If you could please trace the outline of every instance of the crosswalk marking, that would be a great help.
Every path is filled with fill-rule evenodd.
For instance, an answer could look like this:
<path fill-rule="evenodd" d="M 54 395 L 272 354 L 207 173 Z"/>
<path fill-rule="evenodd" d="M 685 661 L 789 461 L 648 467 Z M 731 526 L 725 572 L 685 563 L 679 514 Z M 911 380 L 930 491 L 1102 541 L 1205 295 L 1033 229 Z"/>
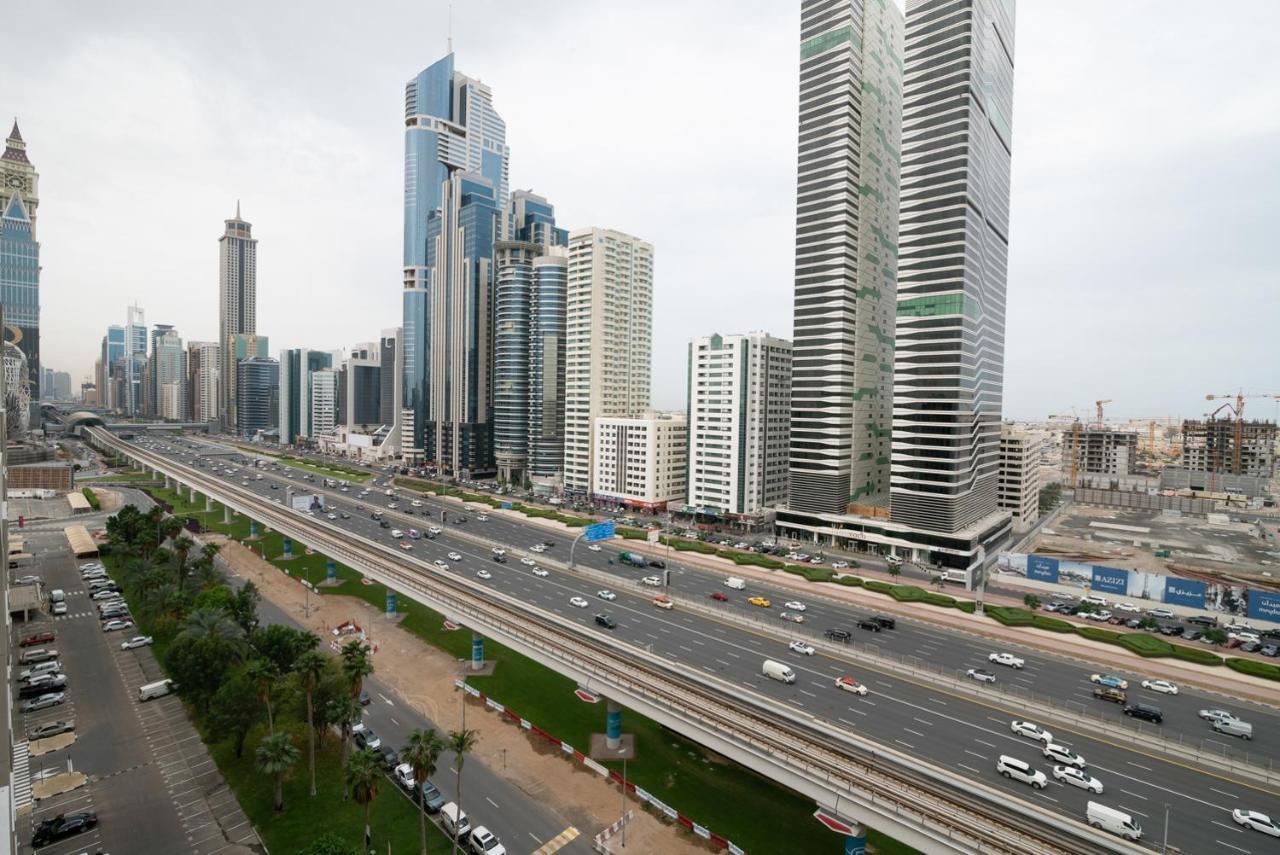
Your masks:
<path fill-rule="evenodd" d="M 11 779 L 13 788 L 13 803 L 15 812 L 19 812 L 32 803 L 32 788 L 29 770 L 29 746 L 25 740 L 14 744 L 13 749 L 13 766 Z"/>
<path fill-rule="evenodd" d="M 533 855 L 551 855 L 570 843 L 580 835 L 579 830 L 572 826 L 570 826 L 534 852 Z"/>

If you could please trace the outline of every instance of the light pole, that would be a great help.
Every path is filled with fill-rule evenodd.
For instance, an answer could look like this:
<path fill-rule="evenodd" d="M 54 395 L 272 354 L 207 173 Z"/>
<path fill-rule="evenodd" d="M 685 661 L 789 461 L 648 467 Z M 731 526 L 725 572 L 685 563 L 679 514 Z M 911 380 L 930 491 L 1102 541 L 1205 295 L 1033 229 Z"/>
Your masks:
<path fill-rule="evenodd" d="M 621 848 L 626 849 L 626 766 L 627 760 L 624 754 L 623 763 L 623 773 L 621 789 L 621 812 L 620 816 L 621 832 Z"/>
<path fill-rule="evenodd" d="M 1163 853 L 1167 852 L 1168 827 L 1170 807 L 1169 803 L 1165 803 L 1165 816 L 1163 842 L 1162 843 L 1161 852 Z"/>

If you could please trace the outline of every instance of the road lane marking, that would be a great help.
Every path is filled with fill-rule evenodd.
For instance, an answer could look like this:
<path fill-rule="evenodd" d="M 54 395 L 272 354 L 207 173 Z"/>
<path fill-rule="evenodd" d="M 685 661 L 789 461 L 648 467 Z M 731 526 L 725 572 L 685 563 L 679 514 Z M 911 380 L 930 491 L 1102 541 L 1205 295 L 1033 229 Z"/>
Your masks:
<path fill-rule="evenodd" d="M 933 702 L 942 705 L 947 705 L 945 701 L 930 696 L 928 699 Z"/>
<path fill-rule="evenodd" d="M 817 695 L 813 693 L 803 689 L 799 689 L 798 691 L 803 694 L 810 697 L 816 698 Z"/>
<path fill-rule="evenodd" d="M 1219 840 L 1215 840 L 1215 843 L 1230 849 L 1243 853 L 1246 855 L 1251 855 L 1251 850 L 1247 850 L 1236 846 L 1231 845 Z"/>
<path fill-rule="evenodd" d="M 1126 761 L 1128 765 L 1130 765 L 1145 771 L 1152 771 L 1152 768 L 1130 761 Z"/>
<path fill-rule="evenodd" d="M 910 728 L 903 727 L 903 730 L 907 732 L 922 738 L 925 736 L 923 734 Z"/>
<path fill-rule="evenodd" d="M 1122 789 L 1120 791 L 1128 795 L 1141 799 L 1144 801 L 1150 800 L 1145 796 L 1143 796 L 1128 790 Z"/>
<path fill-rule="evenodd" d="M 1145 819 L 1149 818 L 1147 814 L 1137 811 L 1131 808 L 1126 807 L 1122 805 L 1119 805 L 1119 808 L 1130 813 L 1136 814 L 1143 817 Z"/>
<path fill-rule="evenodd" d="M 1230 826 L 1220 822 L 1213 820 L 1212 823 L 1221 827 L 1222 828 L 1233 831 L 1234 832 L 1243 833 L 1244 829 L 1238 826 Z"/>
<path fill-rule="evenodd" d="M 893 688 L 892 684 L 877 679 L 874 682 L 881 686 L 888 688 Z"/>
<path fill-rule="evenodd" d="M 906 742 L 899 740 L 895 739 L 894 742 L 898 744 L 902 745 L 910 749 L 914 750 L 914 746 Z"/>
<path fill-rule="evenodd" d="M 379 692 L 378 694 L 380 698 L 389 705 L 394 706 L 394 702 L 389 698 L 383 694 Z"/>
<path fill-rule="evenodd" d="M 985 756 L 969 750 L 965 748 L 965 753 L 966 753 L 985 761 L 989 759 Z"/>
<path fill-rule="evenodd" d="M 1211 787 L 1209 789 L 1220 794 L 1228 797 L 1229 798 L 1235 799 L 1239 798 L 1236 795 Z"/>
<path fill-rule="evenodd" d="M 955 764 L 960 768 L 962 768 L 974 773 L 975 774 L 982 774 L 979 770 L 962 763 Z"/>
<path fill-rule="evenodd" d="M 729 663 L 723 660 L 719 659 L 715 659 L 714 661 L 719 664 L 725 667 L 731 667 Z"/>
<path fill-rule="evenodd" d="M 974 738 L 976 739 L 974 741 L 991 748 L 998 748 L 995 744 L 987 742 L 983 740 Z"/>
<path fill-rule="evenodd" d="M 850 708 L 848 711 L 865 717 L 867 713 L 854 709 Z M 837 719 L 842 722 L 851 726 L 857 726 L 854 723 L 842 718 Z"/>
<path fill-rule="evenodd" d="M 500 806 L 488 796 L 485 796 L 485 800 L 490 804 L 496 809 L 500 809 Z"/>
<path fill-rule="evenodd" d="M 934 724 L 934 722 L 918 718 L 919 717 L 913 717 L 914 721 L 932 727 Z"/>

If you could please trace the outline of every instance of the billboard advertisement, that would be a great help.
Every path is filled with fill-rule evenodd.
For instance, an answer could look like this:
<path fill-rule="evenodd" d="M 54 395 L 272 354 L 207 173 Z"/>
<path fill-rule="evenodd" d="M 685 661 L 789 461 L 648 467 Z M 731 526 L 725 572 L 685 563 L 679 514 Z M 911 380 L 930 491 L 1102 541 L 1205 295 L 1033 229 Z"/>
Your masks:
<path fill-rule="evenodd" d="M 323 507 L 322 502 L 319 496 L 315 494 L 310 494 L 298 493 L 292 495 L 290 499 L 290 505 L 295 510 L 304 511 L 318 509 Z"/>
<path fill-rule="evenodd" d="M 1204 609 L 1206 600 L 1206 584 L 1200 581 L 1183 579 L 1176 577 L 1164 577 L 1165 581 L 1164 593 L 1162 598 L 1164 603 Z"/>
<path fill-rule="evenodd" d="M 1248 618 L 1253 619 L 1266 620 L 1280 623 L 1280 594 L 1251 589 L 1248 593 Z"/>
<path fill-rule="evenodd" d="M 1092 575 L 1091 586 L 1093 591 L 1123 595 L 1128 595 L 1128 571 L 1121 569 L 1111 568 L 1094 565 L 1092 569 Z"/>
<path fill-rule="evenodd" d="M 1057 583 L 1059 579 L 1059 563 L 1057 559 L 1036 555 L 1028 555 L 1026 561 L 1026 575 L 1028 579 L 1052 583 Z"/>

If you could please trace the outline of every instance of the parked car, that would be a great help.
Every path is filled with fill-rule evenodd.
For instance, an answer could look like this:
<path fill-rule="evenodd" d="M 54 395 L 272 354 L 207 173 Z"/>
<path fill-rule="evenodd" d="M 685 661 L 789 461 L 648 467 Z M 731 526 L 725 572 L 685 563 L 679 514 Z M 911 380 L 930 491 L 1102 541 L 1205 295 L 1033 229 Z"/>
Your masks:
<path fill-rule="evenodd" d="M 151 636 L 136 636 L 121 643 L 121 649 L 124 650 L 134 649 L 150 645 L 154 642 Z"/>
<path fill-rule="evenodd" d="M 43 631 L 24 637 L 19 643 L 19 647 L 29 647 L 52 642 L 56 640 L 56 633 L 52 631 Z"/>
<path fill-rule="evenodd" d="M 55 721 L 40 725 L 28 731 L 27 738 L 33 740 L 48 738 L 65 733 L 74 731 L 74 724 L 66 721 Z"/>
<path fill-rule="evenodd" d="M 20 712 L 27 713 L 50 708 L 60 705 L 65 702 L 65 692 L 55 692 L 42 695 L 36 698 L 23 702 L 20 706 Z"/>
<path fill-rule="evenodd" d="M 401 763 L 395 767 L 393 774 L 397 784 L 403 789 L 410 793 L 414 793 L 416 784 L 414 777 L 412 765 L 406 763 Z"/>
<path fill-rule="evenodd" d="M 96 813 L 89 811 L 66 814 L 60 814 L 51 819 L 42 821 L 35 829 L 32 840 L 32 847 L 41 847 L 93 829 L 98 823 L 98 818 Z"/>
<path fill-rule="evenodd" d="M 399 765 L 399 761 L 398 752 L 390 746 L 382 745 L 377 751 L 380 761 L 385 768 L 393 770 Z"/>

